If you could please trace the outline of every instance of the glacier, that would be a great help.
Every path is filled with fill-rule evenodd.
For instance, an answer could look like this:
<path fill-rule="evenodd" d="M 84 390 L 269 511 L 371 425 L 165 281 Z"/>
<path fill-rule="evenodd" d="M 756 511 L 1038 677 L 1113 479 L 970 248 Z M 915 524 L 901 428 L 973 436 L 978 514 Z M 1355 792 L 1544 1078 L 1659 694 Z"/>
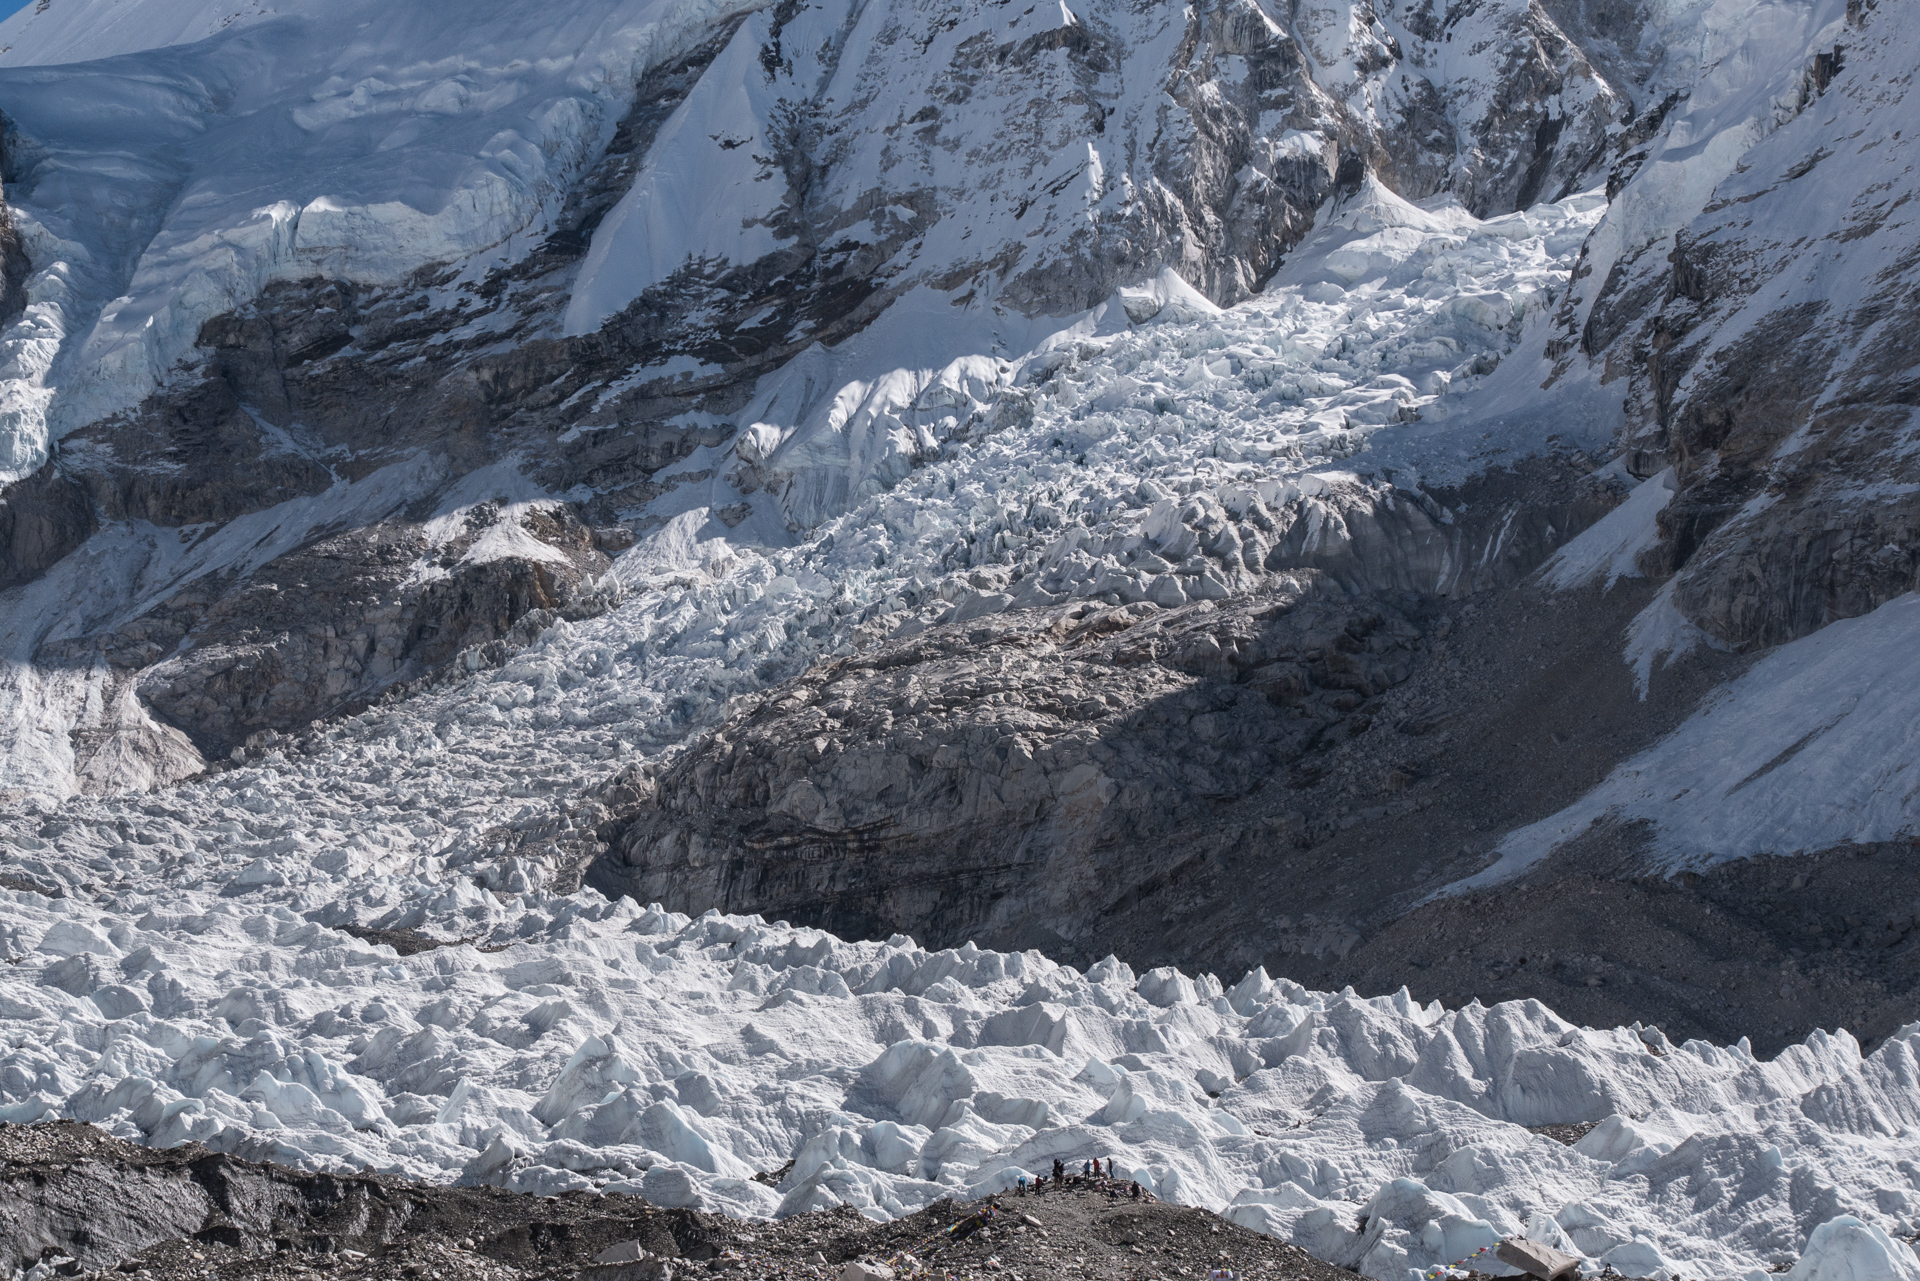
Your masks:
<path fill-rule="evenodd" d="M 1284 270 L 1259 298 L 1223 311 L 1178 282 L 1147 281 L 1082 314 L 1033 325 L 1021 354 L 945 356 L 952 333 L 910 323 L 917 296 L 894 303 L 899 319 L 761 378 L 735 441 L 698 449 L 660 475 L 669 489 L 646 508 L 653 530 L 612 564 L 603 589 L 629 601 L 607 619 L 580 624 L 615 656 L 585 700 L 606 750 L 668 746 L 690 728 L 681 706 L 698 695 L 712 715 L 732 697 L 869 638 L 940 622 L 964 596 L 1005 609 L 1085 600 L 1175 606 L 1243 590 L 1269 577 L 1251 547 L 1196 557 L 1191 526 L 1226 512 L 1267 522 L 1296 505 L 1300 538 L 1337 545 L 1346 510 L 1443 484 L 1534 451 L 1539 431 L 1512 403 L 1549 370 L 1540 352 L 1574 255 L 1606 206 L 1591 193 L 1483 222 L 1443 195 L 1421 209 L 1370 181 L 1310 235 L 1298 269 Z M 50 796 L 75 791 L 79 769 L 69 732 L 100 718 L 99 672 L 40 669 L 29 657 L 60 628 L 138 614 L 195 577 L 261 564 L 335 521 L 376 520 L 447 484 L 439 461 L 417 456 L 318 494 L 247 515 L 188 547 L 170 532 L 137 525 L 20 590 L 22 606 L 0 635 L 17 728 L 0 749 L 5 787 Z M 509 466 L 471 475 L 438 502 L 442 521 L 487 502 L 554 500 Z M 1557 436 L 1567 448 L 1599 445 L 1613 401 L 1603 389 L 1566 396 Z M 1455 562 L 1427 586 L 1440 589 L 1476 568 Z M 801 538 L 789 526 L 796 511 L 815 523 Z M 733 503 L 745 508 L 729 525 L 716 514 Z M 414 572 L 435 573 L 431 551 Z"/>
<path fill-rule="evenodd" d="M 1376 190 L 1327 221 L 1328 266 L 1225 312 L 1171 289 L 1140 291 L 1151 320 L 1119 323 L 1102 310 L 1026 360 L 950 371 L 857 401 L 887 450 L 912 426 L 954 417 L 984 380 L 1023 392 L 1032 416 L 921 462 L 795 547 L 744 546 L 691 487 L 669 519 L 608 572 L 623 601 L 600 617 L 554 624 L 511 661 L 325 727 L 297 749 L 272 744 L 222 773 L 146 795 L 23 798 L 0 821 L 9 848 L 0 1117 L 77 1116 L 144 1143 L 195 1140 L 252 1157 L 490 1182 L 541 1194 L 593 1187 L 761 1217 L 845 1202 L 882 1217 L 997 1188 L 1059 1155 L 1105 1154 L 1160 1195 L 1203 1205 L 1388 1281 L 1520 1230 L 1633 1276 L 1760 1276 L 1797 1258 L 1806 1276 L 1872 1253 L 1920 1271 L 1902 1237 L 1920 1229 L 1920 1193 L 1908 1155 L 1920 1125 L 1920 1024 L 1865 1053 L 1846 1032 L 1820 1033 L 1766 1063 L 1741 1046 L 1672 1045 L 1654 1028 L 1582 1029 L 1532 1002 L 1449 1011 L 1400 996 L 1314 993 L 1256 972 L 1234 982 L 1104 962 L 1082 974 L 1038 955 L 853 942 L 759 918 L 685 917 L 584 891 L 558 893 L 542 839 L 565 837 L 581 791 L 633 752 L 666 750 L 776 672 L 882 632 L 1082 596 L 1179 609 L 1235 586 L 1217 558 L 1190 574 L 1160 555 L 1206 508 L 1263 504 L 1290 487 L 1326 495 L 1317 519 L 1337 529 L 1339 491 L 1371 484 L 1352 468 L 1391 459 L 1403 490 L 1527 442 L 1501 411 L 1515 382 L 1538 378 L 1555 293 L 1601 202 L 1587 196 L 1483 223 L 1446 201 L 1422 210 Z M 403 956 L 341 928 L 404 929 L 451 945 Z M 754 444 L 686 467 L 781 465 L 777 437 Z M 1572 1120 L 1601 1123 L 1570 1150 L 1523 1127 Z M 1624 507 L 1625 532 L 1594 529 L 1604 569 L 1645 522 Z M 1090 513 L 1069 535 L 1046 530 L 1046 509 Z M 748 1176 L 796 1161 L 776 1188 Z"/>
<path fill-rule="evenodd" d="M 593 819 L 579 799 L 632 759 L 668 755 L 807 663 L 948 622 L 1044 608 L 1187 610 L 1271 583 L 1254 537 L 1338 546 L 1356 515 L 1545 451 L 1599 452 L 1623 413 L 1627 380 L 1567 360 L 1608 279 L 1655 258 L 1722 186 L 1746 208 L 1838 129 L 1797 74 L 1849 21 L 1845 4 L 1719 0 L 1658 5 L 1635 73 L 1608 82 L 1671 122 L 1620 191 L 1534 189 L 1517 212 L 1493 213 L 1486 192 L 1516 175 L 1464 170 L 1414 202 L 1368 174 L 1319 207 L 1286 259 L 1197 290 L 1185 258 L 1123 280 L 1072 275 L 1074 256 L 1152 182 L 1124 153 L 1050 135 L 1018 155 L 894 145 L 882 19 L 954 45 L 974 35 L 896 6 L 810 9 L 791 34 L 785 87 L 845 110 L 831 199 L 855 210 L 848 250 L 903 236 L 882 317 L 843 342 L 815 344 L 755 382 L 733 435 L 674 464 L 602 583 L 606 612 L 549 625 L 498 667 L 473 654 L 429 689 L 209 765 L 97 670 L 37 668 L 39 645 L 104 618 L 134 618 L 178 583 L 257 565 L 339 521 L 377 521 L 426 500 L 449 529 L 481 504 L 559 504 L 512 461 L 454 481 L 424 456 L 203 532 L 129 524 L 5 599 L 0 834 L 0 1119 L 79 1118 L 143 1143 L 185 1142 L 318 1168 L 377 1168 L 549 1194 L 590 1187 L 758 1217 L 848 1203 L 879 1217 L 998 1188 L 1058 1156 L 1108 1155 L 1145 1184 L 1389 1281 L 1520 1230 L 1629 1276 L 1920 1277 L 1920 1023 L 1872 1048 L 1835 1029 L 1762 1063 L 1745 1045 L 1673 1044 L 1652 1027 L 1578 1028 L 1533 1002 L 1454 1009 L 1244 977 L 1057 966 L 1043 955 L 856 941 L 756 918 L 681 915 L 564 886 L 559 845 Z M 770 13 L 718 0 L 572 0 L 531 31 L 519 5 L 277 4 L 68 2 L 0 24 L 0 90 L 16 129 L 7 194 L 34 266 L 25 312 L 0 337 L 0 476 L 29 474 L 61 435 L 165 387 L 208 318 L 317 271 L 391 288 L 454 261 L 453 290 L 530 254 L 612 131 L 635 79 L 737 19 L 741 25 L 593 240 L 550 332 L 589 334 L 693 260 L 745 270 L 777 248 L 782 193 L 757 185 L 778 94 L 750 94 Z M 1573 808 L 1509 837 L 1487 879 L 1506 878 L 1603 815 L 1649 818 L 1676 866 L 1915 830 L 1911 595 L 1783 646 Z M 1491 28 L 1434 47 L 1403 10 L 1305 4 L 1316 76 L 1353 89 L 1342 108 L 1376 124 L 1417 93 L 1405 66 L 1377 85 L 1355 63 L 1390 41 L 1423 54 L 1455 121 L 1485 122 Z M 1635 577 L 1672 488 L 1656 475 L 1545 570 L 1562 590 Z M 1072 285 L 1038 310 L 945 283 L 986 242 L 1022 241 L 1029 207 L 1045 221 L 1032 253 Z M 1165 108 L 1153 75 L 1179 37 L 1165 9 L 1131 14 L 1120 139 Z M 1041 50 L 1114 16 L 1054 3 L 1014 15 L 994 39 Z M 1277 135 L 1254 168 L 1331 183 L 1332 127 Z M 860 204 L 868 177 L 920 165 L 947 216 Z M 160 744 L 148 758 L 86 765 L 73 732 L 119 718 Z M 1555 111 L 1604 137 L 1620 104 L 1573 63 Z M 1700 637 L 1667 599 L 1648 612 L 1633 660 L 1648 667 Z M 1876 186 L 1899 190 L 1898 113 L 1883 109 L 1871 137 Z M 1228 63 L 1279 27 L 1252 3 L 1218 31 Z M 1884 244 L 1837 251 L 1852 294 L 1868 294 Z M 1912 37 L 1882 25 L 1860 60 L 1911 68 Z M 446 945 L 406 956 L 347 930 L 404 930 Z M 1479 566 L 1451 560 L 1421 590 L 1471 585 Z M 1596 1121 L 1570 1149 L 1525 1127 Z M 947 125 L 979 137 L 986 110 Z"/>
<path fill-rule="evenodd" d="M 1920 1273 L 1904 1237 L 1919 1227 L 1910 1156 L 1920 1119 L 1920 1024 L 1866 1054 L 1846 1033 L 1818 1034 L 1765 1063 L 1741 1045 L 1671 1044 L 1655 1028 L 1579 1029 L 1532 1001 L 1448 1011 L 1397 996 L 1314 993 L 1256 970 L 1232 985 L 1166 968 L 1139 975 L 1111 957 L 1082 974 L 1033 952 L 923 951 L 908 937 L 863 944 L 757 917 L 685 916 L 583 893 L 491 892 L 446 872 L 459 853 L 420 854 L 421 806 L 381 805 L 382 822 L 344 833 L 342 788 L 314 784 L 324 765 L 277 762 L 232 774 L 201 796 L 157 799 L 141 815 L 68 813 L 17 844 L 44 847 L 28 866 L 74 887 L 66 899 L 6 888 L 4 1118 L 76 1117 L 144 1143 L 195 1141 L 257 1159 L 482 1182 L 540 1194 L 592 1188 L 750 1216 L 784 1215 L 844 1203 L 889 1218 L 949 1195 L 977 1198 L 1062 1158 L 1102 1155 L 1158 1195 L 1200 1205 L 1387 1281 L 1521 1232 L 1632 1276 L 1762 1276 L 1794 1259 L 1815 1276 L 1828 1237 L 1837 1256 L 1880 1251 L 1895 1278 Z M 403 956 L 327 925 L 381 913 L 447 945 Z M 107 872 L 62 854 L 110 823 L 120 842 Z M 1571 1149 L 1523 1127 L 1597 1121 Z M 236 817 L 217 823 L 187 806 L 217 800 Z M 793 1162 L 774 1188 L 749 1177 Z"/>

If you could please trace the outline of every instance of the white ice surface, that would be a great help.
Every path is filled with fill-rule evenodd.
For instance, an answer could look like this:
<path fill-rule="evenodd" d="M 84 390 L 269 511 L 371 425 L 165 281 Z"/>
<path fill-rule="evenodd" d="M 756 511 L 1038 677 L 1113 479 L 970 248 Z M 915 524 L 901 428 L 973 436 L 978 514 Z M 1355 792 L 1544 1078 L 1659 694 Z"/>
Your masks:
<path fill-rule="evenodd" d="M 1618 507 L 1563 546 L 1541 567 L 1542 582 L 1558 591 L 1596 582 L 1610 590 L 1621 577 L 1642 578 L 1637 562 L 1639 553 L 1656 545 L 1659 537 L 1656 521 L 1678 486 L 1671 467 L 1640 483 Z"/>
<path fill-rule="evenodd" d="M 1262 297 L 1222 312 L 1168 271 L 1079 316 L 1025 321 L 988 311 L 957 322 L 948 298 L 927 288 L 906 294 L 880 323 L 830 354 L 817 348 L 763 382 L 735 452 L 752 464 L 787 522 L 857 540 L 865 551 L 819 564 L 836 586 L 854 591 L 925 574 L 950 548 L 925 544 L 987 532 L 999 545 L 974 552 L 974 565 L 1011 546 L 1010 567 L 1031 567 L 1061 520 L 1086 526 L 1076 547 L 1086 564 L 1050 564 L 1029 589 L 1079 595 L 1140 525 L 1120 513 L 1179 495 L 1246 510 L 1245 493 L 1282 505 L 1312 471 L 1392 473 L 1401 484 L 1447 483 L 1553 445 L 1600 448 L 1606 440 L 1610 392 L 1564 391 L 1551 434 L 1527 399 L 1544 374 L 1540 330 L 1581 242 L 1605 208 L 1592 193 L 1482 223 L 1450 203 L 1423 211 L 1373 183 L 1324 218 Z M 1053 513 L 986 512 L 1009 501 L 1008 488 Z M 724 506 L 738 474 L 723 468 L 705 501 Z M 1318 263 L 1338 260 L 1345 275 L 1331 280 Z M 1031 412 L 1030 425 L 1007 431 L 1002 423 Z M 1148 479 L 1164 492 L 1145 498 Z"/>
<path fill-rule="evenodd" d="M 1920 1269 L 1911 1252 L 1880 1230 L 1847 1216 L 1839 1216 L 1816 1229 L 1801 1260 L 1788 1272 L 1788 1281 L 1920 1281 Z"/>
<path fill-rule="evenodd" d="M 141 884 L 58 899 L 0 890 L 9 967 L 1 976 L 0 1117 L 81 1117 L 138 1142 L 186 1142 L 305 1166 L 385 1169 L 541 1192 L 599 1188 L 764 1217 L 846 1202 L 886 1218 L 946 1195 L 977 1196 L 1061 1158 L 1102 1155 L 1164 1197 L 1208 1206 L 1378 1278 L 1398 1278 L 1520 1230 L 1641 1276 L 1736 1276 L 1795 1258 L 1814 1230 L 1850 1213 L 1809 1251 L 1808 1276 L 1843 1277 L 1878 1250 L 1920 1268 L 1896 1234 L 1914 1230 L 1920 1184 L 1910 1158 L 1920 1127 L 1920 1024 L 1863 1058 L 1846 1034 L 1818 1034 L 1769 1063 L 1699 1042 L 1673 1047 L 1655 1031 L 1576 1029 L 1533 1002 L 1447 1012 L 1406 998 L 1315 994 L 1255 971 L 1226 993 L 1212 976 L 1136 975 L 1110 959 L 1083 975 L 1034 953 L 925 952 L 907 939 L 855 944 L 756 918 L 684 917 L 597 897 L 485 891 L 416 834 L 431 822 L 405 803 L 368 806 L 382 821 L 348 830 L 306 761 L 244 771 L 120 817 L 113 873 Z M 382 914 L 433 934 L 507 943 L 500 952 L 459 945 L 402 958 L 321 923 Z M 100 816 L 72 811 L 21 842 L 70 875 Z M 1580 1119 L 1602 1123 L 1572 1150 L 1520 1127 Z M 233 806 L 223 832 L 187 802 Z M 778 1189 L 747 1176 L 796 1161 Z"/>

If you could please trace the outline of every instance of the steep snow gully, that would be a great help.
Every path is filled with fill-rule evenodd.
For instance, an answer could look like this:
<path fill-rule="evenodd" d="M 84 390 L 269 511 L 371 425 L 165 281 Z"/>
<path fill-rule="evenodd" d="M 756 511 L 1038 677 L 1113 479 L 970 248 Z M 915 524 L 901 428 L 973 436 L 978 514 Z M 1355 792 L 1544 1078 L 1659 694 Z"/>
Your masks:
<path fill-rule="evenodd" d="M 6 198 L 0 272 L 0 1120 L 82 1119 L 135 1141 L 549 1193 L 594 1188 L 759 1217 L 845 1204 L 886 1219 L 1083 1156 L 1382 1281 L 1397 1281 L 1520 1231 L 1628 1277 L 1920 1281 L 1920 1022 L 1877 1039 L 1819 1030 L 1764 1062 L 1749 1047 L 1572 1025 L 1534 1000 L 1459 1007 L 1101 960 L 1081 971 L 1034 952 L 852 940 L 757 916 L 679 913 L 575 887 L 636 777 L 709 748 L 796 675 L 920 636 L 1066 620 L 1094 635 L 1261 602 L 1449 600 L 1514 591 L 1595 611 L 1628 696 L 1658 707 L 1684 670 L 1732 676 L 1569 792 L 1404 890 L 1446 895 L 1535 875 L 1597 832 L 1632 832 L 1639 874 L 1915 837 L 1918 478 L 1912 472 L 1919 27 L 1861 0 L 1077 3 L 652 0 L 516 0 L 53 0 L 0 23 Z M 1116 786 L 1098 766 L 1008 742 L 1063 811 L 1107 805 Z M 841 803 L 804 779 L 763 804 L 852 849 Z M 1543 459 L 1578 480 L 1577 526 L 1544 521 L 1523 490 Z M 1367 732 L 1377 690 L 1338 689 L 1323 748 Z M 1886 947 L 1920 923 L 1909 883 L 1887 886 Z M 1494 517 L 1458 497 L 1494 474 L 1523 494 Z M 929 745 L 956 794 L 998 786 Z M 1433 798 L 1395 795 L 1375 816 L 1417 825 Z M 1173 763 L 1201 796 L 1220 752 Z M 1594 1122 L 1571 1147 L 1528 1128 Z"/>

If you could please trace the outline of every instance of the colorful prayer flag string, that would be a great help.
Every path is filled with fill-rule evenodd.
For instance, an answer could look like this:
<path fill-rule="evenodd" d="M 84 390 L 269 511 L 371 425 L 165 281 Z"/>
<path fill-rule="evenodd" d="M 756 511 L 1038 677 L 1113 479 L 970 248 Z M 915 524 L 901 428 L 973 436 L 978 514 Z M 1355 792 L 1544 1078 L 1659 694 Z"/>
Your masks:
<path fill-rule="evenodd" d="M 1439 1278 L 1453 1269 L 1464 1269 L 1469 1263 L 1494 1250 L 1512 1238 L 1504 1238 L 1493 1243 L 1482 1247 L 1463 1259 L 1449 1264 L 1437 1264 L 1423 1273 L 1424 1281 L 1438 1281 Z"/>

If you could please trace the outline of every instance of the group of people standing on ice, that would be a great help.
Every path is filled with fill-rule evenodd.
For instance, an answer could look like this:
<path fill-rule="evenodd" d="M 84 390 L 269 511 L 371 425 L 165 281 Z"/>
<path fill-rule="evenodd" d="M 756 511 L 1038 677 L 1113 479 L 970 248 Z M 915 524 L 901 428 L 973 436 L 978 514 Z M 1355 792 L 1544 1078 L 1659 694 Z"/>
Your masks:
<path fill-rule="evenodd" d="M 1105 1191 L 1110 1199 L 1119 1199 L 1123 1196 L 1134 1201 L 1152 1201 L 1157 1198 L 1143 1188 L 1137 1180 L 1120 1180 L 1110 1157 L 1104 1165 L 1099 1157 L 1085 1159 L 1078 1181 L 1090 1182 L 1096 1190 Z M 1051 1184 L 1057 1190 L 1065 1187 L 1068 1177 L 1065 1164 L 1059 1157 L 1052 1161 Z M 1028 1195 L 1030 1180 L 1024 1172 L 1016 1178 L 1016 1194 L 1022 1196 Z M 1049 1180 L 1043 1177 L 1031 1180 L 1031 1190 L 1037 1196 L 1047 1188 Z"/>

